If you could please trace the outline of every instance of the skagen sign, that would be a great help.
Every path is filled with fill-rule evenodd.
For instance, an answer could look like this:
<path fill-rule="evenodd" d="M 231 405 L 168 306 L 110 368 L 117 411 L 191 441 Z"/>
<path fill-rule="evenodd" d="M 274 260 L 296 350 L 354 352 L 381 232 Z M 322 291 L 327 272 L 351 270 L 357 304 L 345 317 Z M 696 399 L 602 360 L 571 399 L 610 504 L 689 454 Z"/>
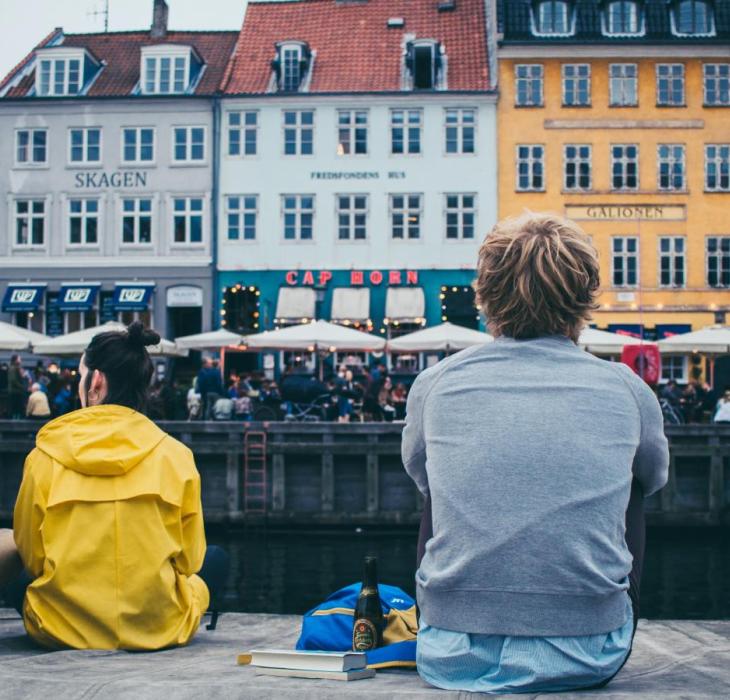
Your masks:
<path fill-rule="evenodd" d="M 565 209 L 566 217 L 575 220 L 635 221 L 640 220 L 671 221 L 680 221 L 686 219 L 686 205 L 672 205 L 636 204 L 626 205 L 622 204 L 614 205 L 599 204 L 597 205 L 567 205 Z"/>
<path fill-rule="evenodd" d="M 80 189 L 98 189 L 121 188 L 143 188 L 147 186 L 147 172 L 130 170 L 122 172 L 116 171 L 110 173 L 104 172 L 79 172 L 74 175 L 75 188 Z"/>

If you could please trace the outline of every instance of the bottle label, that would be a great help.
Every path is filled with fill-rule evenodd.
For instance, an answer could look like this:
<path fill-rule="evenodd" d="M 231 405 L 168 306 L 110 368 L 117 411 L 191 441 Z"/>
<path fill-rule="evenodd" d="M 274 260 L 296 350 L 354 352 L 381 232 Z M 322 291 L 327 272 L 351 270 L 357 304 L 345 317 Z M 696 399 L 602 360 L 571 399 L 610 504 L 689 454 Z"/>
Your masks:
<path fill-rule="evenodd" d="M 353 651 L 363 652 L 375 649 L 377 645 L 378 636 L 376 626 L 369 620 L 361 618 L 355 621 L 353 629 Z"/>

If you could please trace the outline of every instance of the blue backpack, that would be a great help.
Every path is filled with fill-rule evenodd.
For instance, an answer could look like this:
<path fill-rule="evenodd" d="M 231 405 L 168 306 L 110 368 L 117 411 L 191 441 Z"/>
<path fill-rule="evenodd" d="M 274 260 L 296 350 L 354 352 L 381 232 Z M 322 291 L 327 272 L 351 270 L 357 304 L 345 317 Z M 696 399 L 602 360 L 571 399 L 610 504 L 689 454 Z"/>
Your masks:
<path fill-rule="evenodd" d="M 416 639 L 418 627 L 415 600 L 399 588 L 381 584 L 378 589 L 386 622 L 382 646 L 367 653 L 368 668 L 416 668 Z M 296 645 L 296 650 L 348 651 L 352 650 L 352 634 L 354 610 L 362 585 L 358 583 L 343 588 L 333 593 L 322 603 L 306 613 L 303 618 L 301 634 Z"/>

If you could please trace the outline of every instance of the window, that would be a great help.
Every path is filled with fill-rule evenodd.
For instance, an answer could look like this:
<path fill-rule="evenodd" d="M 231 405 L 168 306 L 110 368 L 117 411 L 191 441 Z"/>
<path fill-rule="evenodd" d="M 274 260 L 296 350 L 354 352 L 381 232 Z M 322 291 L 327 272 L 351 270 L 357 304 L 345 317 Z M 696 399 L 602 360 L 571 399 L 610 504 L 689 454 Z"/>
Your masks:
<path fill-rule="evenodd" d="M 258 208 L 258 197 L 255 195 L 236 195 L 226 197 L 227 233 L 227 237 L 229 241 L 240 240 L 256 240 L 256 235 Z"/>
<path fill-rule="evenodd" d="M 666 383 L 670 381 L 674 381 L 678 383 L 683 384 L 687 382 L 688 357 L 684 356 L 668 355 L 661 355 L 661 378 L 660 383 Z"/>
<path fill-rule="evenodd" d="M 188 87 L 188 76 L 189 56 L 146 56 L 144 62 L 145 69 L 144 94 L 164 94 L 183 93 Z"/>
<path fill-rule="evenodd" d="M 544 0 L 537 4 L 536 12 L 533 12 L 533 33 L 539 35 L 567 35 L 572 34 L 572 16 L 570 3 L 566 1 L 556 0 Z"/>
<path fill-rule="evenodd" d="M 611 64 L 609 67 L 609 78 L 610 106 L 638 106 L 638 68 L 637 64 Z"/>
<path fill-rule="evenodd" d="M 703 68 L 704 86 L 704 106 L 730 106 L 730 63 L 724 63 L 722 64 L 704 64 Z"/>
<path fill-rule="evenodd" d="M 730 236 L 714 236 L 706 238 L 706 248 L 707 284 L 711 287 L 730 287 Z"/>
<path fill-rule="evenodd" d="M 154 128 L 123 128 L 123 155 L 122 160 L 126 163 L 149 163 L 154 161 Z"/>
<path fill-rule="evenodd" d="M 297 92 L 302 88 L 307 71 L 311 63 L 311 51 L 306 43 L 286 43 L 277 45 L 277 55 L 272 63 L 272 67 L 275 76 L 277 89 L 284 92 Z"/>
<path fill-rule="evenodd" d="M 475 154 L 475 131 L 476 113 L 474 109 L 459 109 L 447 108 L 445 111 L 445 150 L 447 154 Z"/>
<path fill-rule="evenodd" d="M 661 190 L 683 190 L 685 187 L 685 146 L 674 144 L 658 144 L 658 188 Z"/>
<path fill-rule="evenodd" d="M 705 146 L 705 191 L 715 191 L 726 192 L 730 191 L 730 144 L 709 144 Z"/>
<path fill-rule="evenodd" d="M 253 156 L 257 154 L 258 116 L 258 111 L 246 111 L 242 112 L 228 112 L 228 156 Z"/>
<path fill-rule="evenodd" d="M 16 246 L 28 247 L 33 246 L 43 246 L 45 242 L 45 218 L 46 204 L 45 200 L 16 200 L 14 216 L 15 240 Z"/>
<path fill-rule="evenodd" d="M 99 317 L 97 308 L 92 308 L 82 311 L 68 311 L 64 312 L 64 333 L 70 333 L 88 328 L 92 328 L 99 325 Z"/>
<path fill-rule="evenodd" d="M 591 100 L 591 87 L 590 64 L 563 64 L 562 70 L 563 106 L 590 106 Z"/>
<path fill-rule="evenodd" d="M 392 238 L 401 240 L 408 239 L 419 239 L 420 237 L 422 210 L 422 196 L 419 194 L 395 194 L 390 196 L 391 228 Z"/>
<path fill-rule="evenodd" d="M 177 244 L 191 244 L 202 243 L 203 239 L 203 199 L 198 197 L 181 197 L 173 199 L 173 242 Z"/>
<path fill-rule="evenodd" d="M 288 110 L 283 112 L 284 130 L 284 155 L 313 155 L 313 139 L 314 111 L 294 111 Z"/>
<path fill-rule="evenodd" d="M 544 68 L 542 64 L 524 64 L 515 66 L 515 106 L 543 106 L 543 84 Z"/>
<path fill-rule="evenodd" d="M 710 36 L 715 34 L 714 16 L 711 3 L 704 0 L 682 0 L 675 3 L 672 15 L 672 27 L 675 34 L 682 35 L 693 35 Z"/>
<path fill-rule="evenodd" d="M 68 205 L 69 227 L 69 244 L 74 245 L 96 245 L 99 241 L 99 199 L 68 199 Z"/>
<path fill-rule="evenodd" d="M 152 200 L 148 198 L 123 198 L 122 203 L 122 243 L 126 245 L 146 245 L 152 243 Z"/>
<path fill-rule="evenodd" d="M 337 195 L 338 240 L 366 240 L 367 234 L 368 196 L 358 194 L 356 195 Z"/>
<path fill-rule="evenodd" d="M 591 189 L 592 149 L 591 145 L 583 144 L 578 145 L 566 145 L 564 148 L 564 189 L 571 191 L 585 191 Z"/>
<path fill-rule="evenodd" d="M 642 20 L 638 2 L 634 1 L 615 1 L 606 3 L 605 12 L 603 19 L 603 30 L 605 34 L 623 36 L 642 34 L 643 30 Z"/>
<path fill-rule="evenodd" d="M 395 155 L 406 154 L 421 154 L 422 114 L 422 110 L 418 109 L 393 109 L 391 112 L 391 153 Z"/>
<path fill-rule="evenodd" d="M 409 42 L 406 47 L 405 61 L 411 80 L 412 88 L 416 90 L 438 88 L 443 81 L 442 71 L 443 67 L 441 43 L 431 40 L 422 40 L 417 42 Z"/>
<path fill-rule="evenodd" d="M 686 267 L 685 252 L 685 238 L 681 236 L 664 236 L 659 238 L 659 285 L 662 287 L 674 287 L 683 288 L 685 285 L 685 271 Z"/>
<path fill-rule="evenodd" d="M 614 236 L 612 239 L 612 281 L 614 287 L 635 287 L 638 283 L 638 253 L 639 239 L 636 237 L 630 237 Z"/>
<path fill-rule="evenodd" d="M 47 163 L 47 129 L 23 129 L 15 131 L 16 137 L 16 143 L 15 156 L 17 165 L 42 165 Z"/>
<path fill-rule="evenodd" d="M 63 58 L 51 59 L 40 59 L 39 73 L 36 78 L 36 96 L 66 96 L 79 94 L 81 86 L 81 66 L 82 62 L 80 58 L 70 59 Z"/>
<path fill-rule="evenodd" d="M 516 191 L 543 191 L 545 187 L 544 176 L 544 145 L 517 145 L 516 182 Z"/>
<path fill-rule="evenodd" d="M 368 122 L 368 110 L 338 110 L 338 144 L 337 151 L 338 155 L 367 154 Z"/>
<path fill-rule="evenodd" d="M 684 81 L 684 64 L 658 64 L 656 68 L 657 83 L 656 87 L 657 93 L 657 106 L 683 106 L 685 98 Z"/>
<path fill-rule="evenodd" d="M 282 195 L 282 201 L 284 224 L 284 240 L 312 240 L 313 236 L 314 195 Z"/>
<path fill-rule="evenodd" d="M 71 163 L 82 164 L 100 164 L 101 160 L 101 129 L 97 128 L 76 128 L 70 130 L 70 148 L 69 159 Z"/>
<path fill-rule="evenodd" d="M 205 127 L 174 127 L 174 138 L 173 161 L 177 163 L 192 163 L 205 161 Z"/>
<path fill-rule="evenodd" d="M 473 194 L 445 194 L 445 201 L 446 229 L 446 239 L 474 239 L 475 233 L 476 205 L 476 196 Z"/>
<path fill-rule="evenodd" d="M 611 145 L 612 169 L 612 188 L 615 190 L 633 190 L 638 189 L 639 185 L 638 166 L 638 145 Z"/>

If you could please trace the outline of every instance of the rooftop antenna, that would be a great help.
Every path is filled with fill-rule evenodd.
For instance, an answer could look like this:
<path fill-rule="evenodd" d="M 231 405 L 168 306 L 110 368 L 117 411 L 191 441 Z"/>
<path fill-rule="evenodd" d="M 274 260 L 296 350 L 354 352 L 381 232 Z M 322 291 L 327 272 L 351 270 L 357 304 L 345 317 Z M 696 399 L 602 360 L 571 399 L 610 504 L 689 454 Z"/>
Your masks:
<path fill-rule="evenodd" d="M 109 0 L 104 0 L 103 5 L 103 9 L 97 10 L 92 11 L 87 13 L 87 16 L 93 17 L 95 18 L 100 16 L 104 16 L 104 32 L 108 34 L 109 26 Z"/>

